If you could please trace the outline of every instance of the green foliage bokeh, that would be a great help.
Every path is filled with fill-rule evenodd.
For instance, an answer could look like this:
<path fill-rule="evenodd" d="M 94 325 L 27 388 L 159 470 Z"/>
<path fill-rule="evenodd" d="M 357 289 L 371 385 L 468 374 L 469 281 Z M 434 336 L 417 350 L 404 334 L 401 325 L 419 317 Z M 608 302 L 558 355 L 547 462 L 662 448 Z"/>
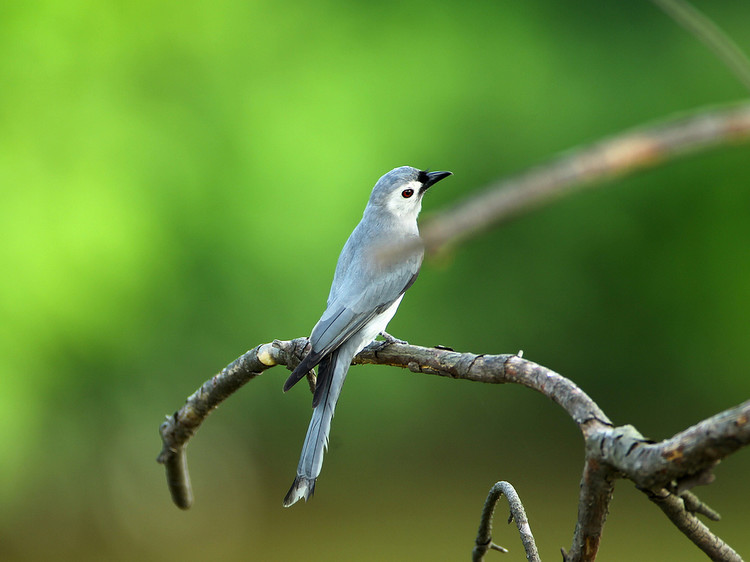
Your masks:
<path fill-rule="evenodd" d="M 157 560 L 168 556 L 188 560 L 467 559 L 486 490 L 498 479 L 513 481 L 525 503 L 543 555 L 553 559 L 573 534 L 582 451 L 576 428 L 552 403 L 521 388 L 474 385 L 380 368 L 352 369 L 334 423 L 328 457 L 313 502 L 282 510 L 309 416 L 309 396 L 300 388 L 282 396 L 283 371 L 275 368 L 254 381 L 215 412 L 189 448 L 197 504 L 185 514 L 171 505 L 159 465 L 157 425 L 211 374 L 257 343 L 307 335 L 323 309 L 338 251 L 359 218 L 372 185 L 381 174 L 398 165 L 451 170 L 456 174 L 429 192 L 424 214 L 449 206 L 494 180 L 545 160 L 558 152 L 679 111 L 740 98 L 748 94 L 705 47 L 648 2 L 617 4 L 587 0 L 489 3 L 429 2 L 103 2 L 41 0 L 0 7 L 0 381 L 0 557 L 4 560 Z M 750 198 L 746 145 L 686 159 L 556 203 L 427 263 L 389 330 L 412 342 L 488 354 L 517 351 L 577 381 L 617 423 L 631 423 L 658 440 L 747 398 L 750 390 Z M 602 543 L 601 560 L 703 559 L 640 494 L 620 482 Z M 718 482 L 700 493 L 725 516 L 714 529 L 747 555 L 746 514 L 748 453 L 744 450 L 717 469 Z M 750 7 L 740 2 L 696 2 L 748 52 Z M 495 539 L 521 556 L 516 536 L 497 522 Z"/>

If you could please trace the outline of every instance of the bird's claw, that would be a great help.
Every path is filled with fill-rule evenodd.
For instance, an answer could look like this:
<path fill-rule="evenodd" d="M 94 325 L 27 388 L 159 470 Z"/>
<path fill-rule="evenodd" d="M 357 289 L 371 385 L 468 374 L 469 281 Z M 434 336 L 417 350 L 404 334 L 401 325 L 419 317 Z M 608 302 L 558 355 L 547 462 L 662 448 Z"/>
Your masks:
<path fill-rule="evenodd" d="M 379 334 L 384 338 L 383 347 L 387 345 L 396 344 L 408 345 L 408 341 L 403 340 L 396 338 L 388 333 L 383 331 Z"/>

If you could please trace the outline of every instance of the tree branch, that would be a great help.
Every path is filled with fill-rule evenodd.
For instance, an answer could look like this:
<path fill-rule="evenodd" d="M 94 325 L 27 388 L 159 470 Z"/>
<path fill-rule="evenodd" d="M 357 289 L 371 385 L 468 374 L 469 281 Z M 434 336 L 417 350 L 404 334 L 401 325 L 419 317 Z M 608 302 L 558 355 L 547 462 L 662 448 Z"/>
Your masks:
<path fill-rule="evenodd" d="M 579 499 L 579 513 L 571 551 L 564 556 L 567 562 L 595 559 L 612 494 L 615 478 L 629 478 L 663 509 L 680 530 L 709 555 L 731 556 L 734 551 L 702 525 L 695 525 L 692 511 L 714 513 L 694 498 L 688 500 L 695 509 L 687 508 L 682 498 L 669 499 L 664 493 L 672 487 L 679 494 L 679 487 L 705 481 L 715 463 L 750 442 L 750 401 L 714 416 L 660 443 L 653 443 L 644 438 L 631 426 L 614 427 L 595 402 L 570 380 L 542 366 L 515 355 L 480 355 L 456 352 L 446 348 L 428 348 L 404 344 L 383 345 L 376 341 L 354 358 L 354 362 L 403 367 L 415 372 L 486 383 L 516 383 L 538 391 L 562 407 L 579 427 L 586 441 L 586 458 Z M 294 368 L 305 354 L 308 343 L 306 337 L 289 341 L 276 341 L 257 346 L 234 361 L 189 397 L 184 405 L 160 426 L 163 448 L 157 460 L 166 466 L 168 484 L 176 504 L 185 510 L 190 506 L 192 499 L 184 449 L 206 417 L 227 397 L 268 368 L 279 364 Z"/>
<path fill-rule="evenodd" d="M 750 400 L 742 404 L 715 415 L 659 443 L 654 443 L 644 438 L 631 426 L 613 427 L 599 427 L 587 437 L 587 462 L 603 466 L 634 482 L 670 519 L 692 542 L 714 560 L 741 560 L 737 554 L 692 514 L 701 513 L 713 520 L 718 520 L 720 515 L 685 490 L 699 484 L 707 484 L 713 481 L 712 469 L 722 459 L 750 443 Z"/>
<path fill-rule="evenodd" d="M 526 553 L 526 557 L 529 562 L 540 562 L 540 560 L 534 538 L 522 503 L 513 486 L 509 482 L 501 481 L 493 485 L 486 499 L 481 516 L 479 529 L 472 555 L 472 562 L 481 562 L 489 549 L 508 553 L 508 550 L 493 543 L 491 535 L 493 514 L 496 505 L 502 495 L 508 499 L 510 510 L 510 516 L 507 523 L 515 520 Z"/>
<path fill-rule="evenodd" d="M 685 509 L 690 513 L 696 513 L 701 514 L 713 521 L 720 521 L 721 517 L 720 514 L 698 499 L 695 495 L 688 491 L 684 491 L 680 495 L 684 502 Z"/>
<path fill-rule="evenodd" d="M 609 419 L 593 400 L 574 383 L 551 370 L 516 355 L 493 355 L 466 353 L 461 353 L 445 348 L 428 348 L 409 345 L 393 344 L 381 350 L 379 344 L 366 347 L 355 359 L 353 364 L 376 364 L 403 367 L 415 372 L 495 384 L 516 383 L 538 391 L 547 396 L 562 407 L 586 434 L 594 424 L 612 425 Z"/>

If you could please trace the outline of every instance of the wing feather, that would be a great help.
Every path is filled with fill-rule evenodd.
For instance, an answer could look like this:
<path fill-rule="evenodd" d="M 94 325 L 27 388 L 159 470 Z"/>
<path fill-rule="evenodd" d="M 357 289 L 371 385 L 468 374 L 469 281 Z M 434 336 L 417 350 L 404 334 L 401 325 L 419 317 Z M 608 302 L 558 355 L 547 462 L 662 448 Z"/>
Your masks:
<path fill-rule="evenodd" d="M 284 391 L 288 390 L 324 359 L 360 330 L 376 316 L 388 308 L 414 283 L 421 267 L 422 250 L 413 252 L 407 259 L 398 262 L 382 263 L 375 259 L 359 260 L 360 267 L 352 267 L 352 260 L 340 261 L 337 268 L 327 308 L 313 329 L 310 338 L 312 350 L 295 369 L 284 384 Z M 318 379 L 319 386 L 326 381 Z"/>

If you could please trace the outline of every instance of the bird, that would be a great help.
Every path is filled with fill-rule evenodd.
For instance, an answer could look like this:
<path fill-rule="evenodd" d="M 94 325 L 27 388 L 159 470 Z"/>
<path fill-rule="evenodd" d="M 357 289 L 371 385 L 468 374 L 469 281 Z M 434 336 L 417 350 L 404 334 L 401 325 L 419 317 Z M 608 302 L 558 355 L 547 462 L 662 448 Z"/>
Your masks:
<path fill-rule="evenodd" d="M 310 350 L 284 383 L 283 390 L 287 391 L 318 365 L 318 373 L 312 402 L 313 412 L 302 450 L 295 479 L 282 504 L 287 508 L 303 498 L 307 502 L 313 494 L 316 482 L 321 470 L 335 408 L 348 370 L 355 355 L 381 335 L 385 338 L 384 345 L 400 341 L 385 332 L 386 326 L 393 317 L 406 291 L 415 281 L 420 270 L 424 254 L 417 223 L 423 196 L 432 185 L 453 174 L 447 171 L 430 172 L 403 165 L 386 173 L 375 184 L 361 219 L 347 240 L 339 256 L 325 310 L 309 337 Z"/>

